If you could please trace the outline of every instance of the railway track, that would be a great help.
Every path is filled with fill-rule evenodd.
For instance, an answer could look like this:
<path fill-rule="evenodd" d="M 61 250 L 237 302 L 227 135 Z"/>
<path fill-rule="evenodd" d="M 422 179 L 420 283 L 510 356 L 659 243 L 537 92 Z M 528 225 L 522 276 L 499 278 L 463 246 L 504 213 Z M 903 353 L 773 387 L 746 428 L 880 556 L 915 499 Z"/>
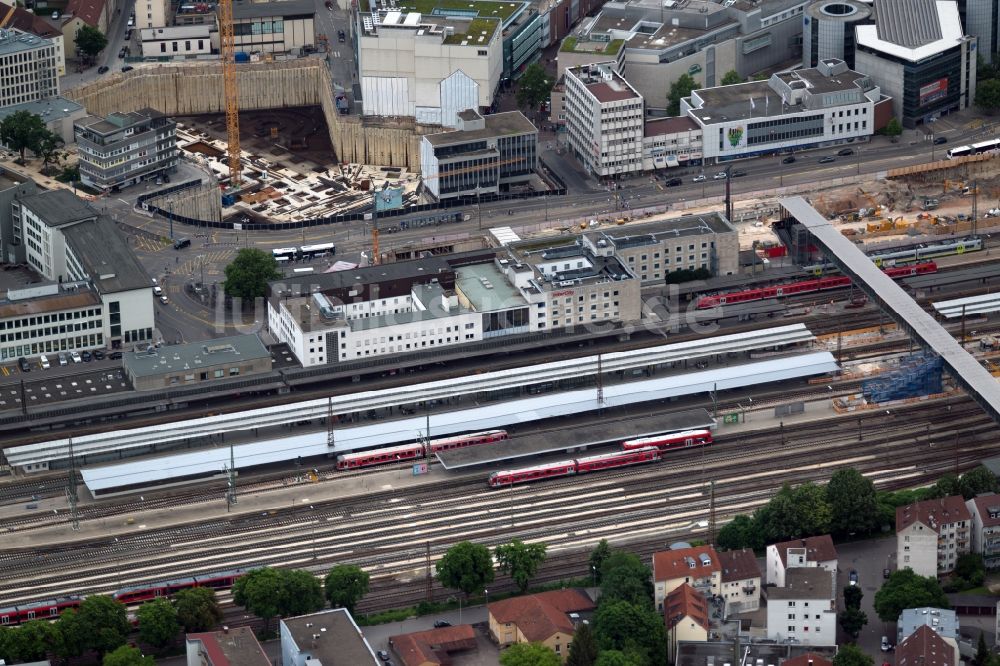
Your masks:
<path fill-rule="evenodd" d="M 962 448 L 941 445 L 959 432 L 942 418 L 947 408 L 933 409 L 908 424 L 889 416 L 872 416 L 860 444 L 852 432 L 832 434 L 828 422 L 784 428 L 784 447 L 774 432 L 719 439 L 714 447 L 698 451 L 673 452 L 663 464 L 589 477 L 584 488 L 576 478 L 499 491 L 486 490 L 483 473 L 409 489 L 404 496 L 389 490 L 317 504 L 313 508 L 279 509 L 274 516 L 250 515 L 120 537 L 50 547 L 0 550 L 0 605 L 73 593 L 99 593 L 142 582 L 162 580 L 241 566 L 268 564 L 323 571 L 332 563 L 353 562 L 367 567 L 378 584 L 397 584 L 415 576 L 421 579 L 427 542 L 436 557 L 460 537 L 495 545 L 513 538 L 546 540 L 554 553 L 587 545 L 604 536 L 614 541 L 656 539 L 662 544 L 664 527 L 707 515 L 706 482 L 715 480 L 719 516 L 753 509 L 785 481 L 824 480 L 837 468 L 850 465 L 870 474 L 880 485 L 921 483 L 942 468 L 972 466 L 993 443 L 994 425 L 968 403 L 953 406 L 951 417 L 965 419 Z M 374 595 L 365 604 L 389 604 L 390 600 Z"/>

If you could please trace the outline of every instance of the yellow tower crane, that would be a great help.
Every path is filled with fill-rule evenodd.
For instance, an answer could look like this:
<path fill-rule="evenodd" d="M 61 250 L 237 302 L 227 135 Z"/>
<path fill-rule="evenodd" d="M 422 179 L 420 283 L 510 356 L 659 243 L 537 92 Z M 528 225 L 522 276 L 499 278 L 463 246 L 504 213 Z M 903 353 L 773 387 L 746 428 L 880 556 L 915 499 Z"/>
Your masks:
<path fill-rule="evenodd" d="M 2 19 L 0 19 L 0 29 L 4 29 L 13 17 L 16 10 L 16 4 L 12 4 Z"/>
<path fill-rule="evenodd" d="M 228 144 L 228 161 L 230 172 L 230 187 L 236 189 L 241 183 L 241 173 L 239 123 L 239 99 L 235 55 L 235 42 L 232 0 L 222 0 L 219 4 L 219 17 L 221 41 L 221 54 L 224 83 L 224 91 Z"/>

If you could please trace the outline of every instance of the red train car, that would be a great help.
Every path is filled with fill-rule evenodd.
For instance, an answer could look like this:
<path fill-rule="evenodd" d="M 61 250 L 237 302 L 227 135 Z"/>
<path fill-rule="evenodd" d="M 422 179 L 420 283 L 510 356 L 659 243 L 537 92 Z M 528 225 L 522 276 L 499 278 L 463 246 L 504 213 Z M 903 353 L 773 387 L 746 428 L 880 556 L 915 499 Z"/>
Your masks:
<path fill-rule="evenodd" d="M 425 454 L 423 445 L 419 443 L 408 444 L 353 453 L 338 455 L 336 466 L 337 470 L 346 470 L 406 460 L 423 458 Z"/>
<path fill-rule="evenodd" d="M 488 485 L 494 488 L 508 486 L 519 483 L 545 479 L 549 478 L 571 476 L 576 474 L 576 460 L 571 460 L 563 461 L 514 470 L 494 472 L 488 477 Z"/>
<path fill-rule="evenodd" d="M 851 278 L 844 276 L 830 276 L 821 278 L 734 292 L 705 296 L 698 299 L 696 309 L 708 309 L 720 306 L 768 299 L 802 293 L 807 293 L 844 287 L 851 285 Z M 925 262 L 911 266 L 887 268 L 882 272 L 894 279 L 938 272 L 935 262 Z"/>
<path fill-rule="evenodd" d="M 470 434 L 431 440 L 430 445 L 431 452 L 436 452 L 484 444 L 490 444 L 510 439 L 506 430 L 490 430 Z"/>
<path fill-rule="evenodd" d="M 577 459 L 577 473 L 581 474 L 595 471 L 660 461 L 660 451 L 655 447 L 645 447 L 639 449 L 592 456 Z"/>
<path fill-rule="evenodd" d="M 634 450 L 652 446 L 662 451 L 691 447 L 703 446 L 713 444 L 712 433 L 706 429 L 684 431 L 627 440 L 622 443 L 623 450 Z"/>
<path fill-rule="evenodd" d="M 659 450 L 654 447 L 647 447 L 636 450 L 608 453 L 514 470 L 495 472 L 488 477 L 488 485 L 493 488 L 509 486 L 515 484 L 557 477 L 563 477 L 621 467 L 658 461 L 661 459 Z"/>
<path fill-rule="evenodd" d="M 48 620 L 55 620 L 65 610 L 79 607 L 82 601 L 82 597 L 72 595 L 65 597 L 37 602 L 33 602 L 11 607 L 0 608 L 0 625 L 13 626 L 35 619 Z"/>
<path fill-rule="evenodd" d="M 148 601 L 160 597 L 168 597 L 183 589 L 196 587 L 197 583 L 194 577 L 187 577 L 183 578 L 122 588 L 113 593 L 111 597 L 120 602 L 126 604 Z"/>

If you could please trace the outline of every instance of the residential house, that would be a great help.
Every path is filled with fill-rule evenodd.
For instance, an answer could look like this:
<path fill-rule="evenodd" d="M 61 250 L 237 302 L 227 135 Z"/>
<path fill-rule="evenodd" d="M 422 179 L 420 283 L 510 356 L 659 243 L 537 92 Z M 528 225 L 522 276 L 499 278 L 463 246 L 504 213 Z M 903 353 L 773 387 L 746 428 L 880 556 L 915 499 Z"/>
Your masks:
<path fill-rule="evenodd" d="M 403 666 L 444 666 L 451 663 L 451 653 L 473 650 L 477 648 L 476 630 L 470 625 L 458 625 L 389 637 L 389 644 Z"/>
<path fill-rule="evenodd" d="M 720 594 L 721 584 L 721 569 L 719 557 L 712 546 L 697 546 L 654 553 L 652 560 L 652 570 L 654 586 L 654 600 L 657 610 L 662 612 L 664 599 L 673 590 L 686 583 L 709 599 Z"/>
<path fill-rule="evenodd" d="M 583 592 L 573 589 L 565 589 L 507 599 L 489 604 L 488 608 L 490 632 L 501 648 L 516 643 L 539 642 L 550 648 L 564 660 L 568 654 L 568 648 L 575 630 L 574 620 L 578 619 L 579 614 L 591 611 L 596 607 L 593 601 Z"/>
<path fill-rule="evenodd" d="M 751 549 L 736 550 L 719 552 L 718 556 L 721 568 L 721 585 L 720 594 L 725 603 L 724 615 L 729 616 L 730 614 L 758 610 L 760 603 L 761 571 L 756 556 Z"/>
<path fill-rule="evenodd" d="M 837 607 L 836 603 L 835 574 L 826 569 L 818 567 L 792 567 L 785 572 L 785 586 L 769 588 L 767 604 L 767 637 L 781 642 L 796 641 L 802 644 L 825 645 L 836 645 Z"/>
<path fill-rule="evenodd" d="M 916 632 L 919 627 L 927 626 L 951 643 L 957 649 L 957 642 L 959 634 L 959 624 L 956 612 L 952 610 L 947 610 L 929 607 L 904 609 L 897 620 L 897 644 L 902 642 L 905 638 Z"/>
<path fill-rule="evenodd" d="M 922 625 L 913 633 L 908 636 L 896 646 L 895 657 L 895 666 L 958 666 L 959 660 L 957 647 L 953 648 L 945 639 L 927 625 Z"/>
<path fill-rule="evenodd" d="M 837 553 L 830 535 L 822 535 L 768 545 L 766 553 L 767 583 L 781 587 L 785 585 L 786 570 L 796 567 L 819 567 L 836 574 L 838 567 L 838 560 Z"/>
<path fill-rule="evenodd" d="M 897 562 L 899 568 L 909 568 L 919 575 L 932 576 L 944 574 L 953 570 L 958 556 L 970 552 L 971 548 L 970 538 L 971 514 L 961 496 L 952 496 L 944 498 L 928 500 L 896 508 Z"/>
<path fill-rule="evenodd" d="M 971 537 L 971 551 L 981 555 L 987 569 L 993 569 L 1000 568 L 1000 494 L 991 494 L 977 497 L 966 501 L 966 505 L 971 515 L 972 524 Z"/>
<path fill-rule="evenodd" d="M 667 594 L 664 603 L 664 612 L 668 644 L 668 657 L 671 661 L 675 660 L 678 641 L 707 641 L 710 627 L 709 615 L 710 611 L 704 596 L 687 583 L 684 583 Z"/>
<path fill-rule="evenodd" d="M 80 29 L 87 26 L 97 29 L 106 35 L 113 10 L 107 0 L 70 0 L 63 14 L 62 32 L 65 57 L 75 59 L 80 57 L 76 44 L 76 36 Z M 110 42 L 106 48 L 115 48 Z"/>

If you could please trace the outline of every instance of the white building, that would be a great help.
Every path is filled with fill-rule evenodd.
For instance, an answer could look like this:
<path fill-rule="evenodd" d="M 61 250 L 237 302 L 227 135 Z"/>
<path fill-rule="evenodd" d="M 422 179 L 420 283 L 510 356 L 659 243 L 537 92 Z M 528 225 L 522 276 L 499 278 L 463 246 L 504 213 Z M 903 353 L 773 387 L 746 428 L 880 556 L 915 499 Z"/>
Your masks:
<path fill-rule="evenodd" d="M 358 62 L 364 114 L 370 116 L 403 117 L 413 118 L 419 123 L 458 127 L 458 112 L 468 109 L 483 111 L 491 106 L 503 72 L 503 46 L 499 20 L 480 18 L 469 20 L 447 19 L 397 11 L 381 11 L 374 13 L 359 13 L 357 31 Z"/>
<path fill-rule="evenodd" d="M 930 500 L 896 508 L 897 562 L 899 568 L 909 568 L 921 576 L 938 576 L 952 571 L 959 555 L 969 553 L 971 549 L 970 535 L 972 520 L 970 512 L 961 496 L 951 496 L 945 498 Z"/>
<path fill-rule="evenodd" d="M 982 555 L 986 569 L 995 569 L 1000 568 L 1000 494 L 989 494 L 976 497 L 966 501 L 966 505 L 971 515 L 972 524 L 971 535 L 971 546 L 972 552 Z"/>
<path fill-rule="evenodd" d="M 568 68 L 565 73 L 564 111 L 569 144 L 586 169 L 598 177 L 606 177 L 642 171 L 643 165 L 644 106 L 642 96 L 616 71 L 613 61 Z"/>
<path fill-rule="evenodd" d="M 825 569 L 817 567 L 798 567 L 789 570 L 786 574 L 784 586 L 769 588 L 767 608 L 767 638 L 782 642 L 794 642 L 812 645 L 836 645 L 836 624 L 837 618 L 835 584 L 835 575 Z"/>
<path fill-rule="evenodd" d="M 214 48 L 218 48 L 218 34 L 211 25 L 199 25 L 147 28 L 140 31 L 141 44 L 143 57 L 206 55 L 211 54 Z"/>
<path fill-rule="evenodd" d="M 252 0 L 233 0 L 234 38 L 237 52 L 254 53 L 285 53 L 316 43 L 315 22 L 316 5 L 310 0 L 278 0 L 271 2 L 256 2 Z M 203 17 L 205 14 L 195 13 L 188 16 Z"/>
<path fill-rule="evenodd" d="M 62 76 L 66 73 L 65 66 L 64 36 L 58 24 L 54 25 L 41 16 L 20 6 L 16 6 L 12 17 L 7 25 L 8 29 L 14 29 L 29 33 L 43 39 L 50 39 L 56 47 L 57 76 Z"/>
<path fill-rule="evenodd" d="M 785 585 L 787 571 L 794 568 L 817 567 L 836 574 L 838 567 L 838 556 L 830 535 L 821 535 L 769 545 L 766 550 L 767 583 L 781 587 Z"/>
<path fill-rule="evenodd" d="M 59 189 L 14 199 L 12 206 L 14 240 L 24 247 L 25 261 L 49 283 L 21 290 L 11 291 L 0 305 L 0 358 L 8 359 L 47 353 L 104 347 L 117 348 L 125 344 L 153 339 L 154 321 L 153 295 L 149 278 L 122 238 L 111 219 L 100 215 L 68 191 Z"/>
<path fill-rule="evenodd" d="M 815 69 L 802 69 L 774 75 L 768 80 L 697 90 L 681 102 L 681 115 L 689 115 L 701 128 L 705 161 L 718 162 L 809 147 L 841 144 L 860 140 L 864 141 L 875 132 L 875 104 L 885 101 L 879 89 L 866 75 L 848 69 L 843 60 L 822 60 Z"/>
<path fill-rule="evenodd" d="M 135 15 L 135 27 L 141 30 L 166 27 L 170 24 L 170 0 L 136 0 L 133 10 Z"/>
<path fill-rule="evenodd" d="M 701 126 L 688 116 L 682 116 L 646 120 L 642 144 L 642 171 L 651 171 L 656 169 L 699 164 L 703 156 L 702 135 Z"/>
<path fill-rule="evenodd" d="M 14 29 L 0 31 L 0 108 L 59 96 L 58 74 L 61 62 L 60 57 L 61 48 L 55 41 Z"/>
<path fill-rule="evenodd" d="M 281 663 L 285 666 L 301 666 L 349 664 L 353 666 L 380 666 L 380 662 L 348 611 L 338 607 L 307 615 L 281 619 L 279 629 L 282 656 Z"/>
<path fill-rule="evenodd" d="M 922 626 L 928 627 L 947 641 L 953 646 L 957 657 L 958 649 L 957 641 L 959 637 L 959 621 L 955 611 L 928 607 L 904 609 L 898 618 L 897 627 L 896 644 L 900 643 L 907 637 L 913 634 Z"/>

